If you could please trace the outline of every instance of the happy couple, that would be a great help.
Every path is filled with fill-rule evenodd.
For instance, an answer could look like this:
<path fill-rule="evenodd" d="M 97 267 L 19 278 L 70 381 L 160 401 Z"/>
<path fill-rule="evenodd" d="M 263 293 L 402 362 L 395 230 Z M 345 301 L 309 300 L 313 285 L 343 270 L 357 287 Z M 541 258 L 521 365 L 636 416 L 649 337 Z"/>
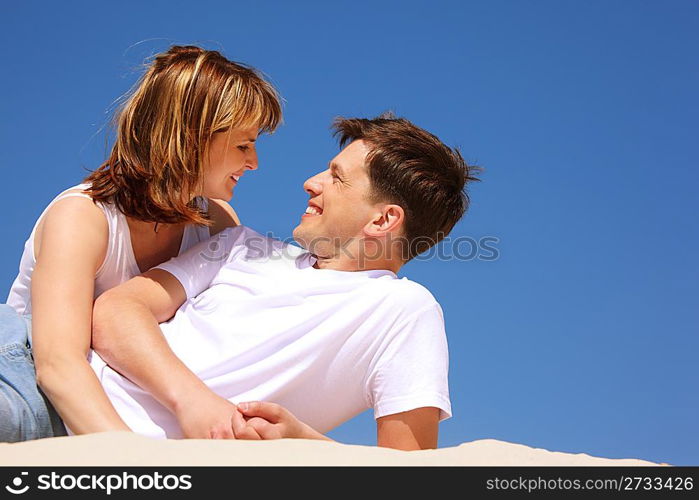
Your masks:
<path fill-rule="evenodd" d="M 451 416 L 448 386 L 448 352 L 441 307 L 423 286 L 397 275 L 402 265 L 446 236 L 467 209 L 466 183 L 476 178 L 458 153 L 431 134 L 402 119 L 386 116 L 375 119 L 340 119 L 334 124 L 343 148 L 324 170 L 303 183 L 310 200 L 293 235 L 299 246 L 271 239 L 237 223 L 237 216 L 221 202 L 246 171 L 258 168 L 254 142 L 258 130 L 274 130 L 276 117 L 260 108 L 254 127 L 222 130 L 209 142 L 203 197 L 171 199 L 163 204 L 148 190 L 144 199 L 121 198 L 105 179 L 114 180 L 114 162 L 101 170 L 110 174 L 93 180 L 85 191 L 111 193 L 111 202 L 93 203 L 79 195 L 68 201 L 90 202 L 95 212 L 75 203 L 46 215 L 41 250 L 46 259 L 24 249 L 35 275 L 29 288 L 21 272 L 0 317 L 4 346 L 1 361 L 0 405 L 6 441 L 61 435 L 62 421 L 70 434 L 127 429 L 149 436 L 261 439 L 292 437 L 327 439 L 323 434 L 366 409 L 373 408 L 379 445 L 403 449 L 436 448 L 439 422 Z M 93 273 L 95 302 L 90 321 L 92 350 L 83 333 L 54 334 L 48 319 L 69 293 L 81 290 L 79 285 L 49 280 L 59 274 L 50 244 L 89 227 L 61 227 L 71 210 L 109 234 L 97 251 Z M 112 244 L 113 236 L 125 233 L 131 244 L 121 277 L 110 286 L 98 280 L 119 270 L 122 246 Z M 30 363 L 10 365 L 7 356 L 36 358 L 36 387 L 19 367 Z M 187 222 L 207 214 L 211 238 Z M 87 301 L 78 293 L 78 309 L 62 313 L 82 315 Z M 160 252 L 148 251 L 148 242 L 163 246 Z M 262 95 L 273 95 L 256 81 Z"/>

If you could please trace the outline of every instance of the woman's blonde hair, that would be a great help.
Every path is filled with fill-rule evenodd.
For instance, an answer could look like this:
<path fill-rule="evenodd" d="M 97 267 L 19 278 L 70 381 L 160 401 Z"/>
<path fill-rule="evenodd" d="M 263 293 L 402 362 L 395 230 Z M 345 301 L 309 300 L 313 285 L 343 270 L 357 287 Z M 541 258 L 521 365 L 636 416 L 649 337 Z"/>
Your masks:
<path fill-rule="evenodd" d="M 281 122 L 282 114 L 280 98 L 274 87 L 252 68 L 243 64 L 230 61 L 219 53 L 194 46 L 172 46 L 168 51 L 158 54 L 115 115 L 116 139 L 108 159 L 84 180 L 92 185 L 87 191 L 95 201 L 112 202 L 126 215 L 146 222 L 210 224 L 207 215 L 198 209 L 194 199 L 203 189 L 203 160 L 214 133 L 233 128 L 257 127 L 260 132 L 273 132 Z"/>

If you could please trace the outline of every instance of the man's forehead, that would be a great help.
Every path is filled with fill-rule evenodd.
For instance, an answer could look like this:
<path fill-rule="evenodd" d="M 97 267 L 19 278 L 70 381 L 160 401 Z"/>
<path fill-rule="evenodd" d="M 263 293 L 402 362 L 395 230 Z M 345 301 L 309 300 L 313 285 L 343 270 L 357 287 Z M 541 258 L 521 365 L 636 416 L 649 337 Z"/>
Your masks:
<path fill-rule="evenodd" d="M 333 158 L 329 164 L 330 168 L 336 170 L 340 173 L 345 173 L 345 174 L 358 171 L 362 171 L 365 164 L 366 157 L 369 152 L 369 150 L 366 144 L 363 140 L 356 140 L 351 143 Z"/>

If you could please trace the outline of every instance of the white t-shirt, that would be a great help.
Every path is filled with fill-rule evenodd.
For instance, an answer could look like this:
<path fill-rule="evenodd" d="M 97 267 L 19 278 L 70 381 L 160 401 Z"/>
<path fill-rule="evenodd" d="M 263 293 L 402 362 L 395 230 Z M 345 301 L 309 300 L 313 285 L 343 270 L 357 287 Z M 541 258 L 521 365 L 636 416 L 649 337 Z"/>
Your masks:
<path fill-rule="evenodd" d="M 373 407 L 375 418 L 426 406 L 440 408 L 440 421 L 452 416 L 448 388 L 448 352 L 441 307 L 424 287 L 385 269 L 353 272 L 314 269 L 315 258 L 302 248 L 263 236 L 245 226 L 226 229 L 160 266 L 181 281 L 188 298 L 169 322 L 161 324 L 162 332 L 176 355 L 215 392 L 234 403 L 257 400 L 275 402 L 289 409 L 295 416 L 323 434 L 365 410 Z M 91 364 L 118 413 L 134 432 L 153 437 L 181 438 L 182 434 L 175 417 L 153 397 L 106 365 L 96 353 L 91 354 Z"/>

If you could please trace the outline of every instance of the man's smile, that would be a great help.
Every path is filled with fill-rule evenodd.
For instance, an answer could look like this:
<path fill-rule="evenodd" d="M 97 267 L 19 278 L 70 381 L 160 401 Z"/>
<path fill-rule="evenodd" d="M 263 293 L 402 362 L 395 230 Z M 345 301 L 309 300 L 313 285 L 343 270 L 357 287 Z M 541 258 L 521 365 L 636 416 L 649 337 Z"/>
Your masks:
<path fill-rule="evenodd" d="M 317 204 L 310 202 L 305 212 L 302 216 L 302 218 L 305 217 L 309 217 L 318 216 L 322 215 L 323 211 Z"/>

